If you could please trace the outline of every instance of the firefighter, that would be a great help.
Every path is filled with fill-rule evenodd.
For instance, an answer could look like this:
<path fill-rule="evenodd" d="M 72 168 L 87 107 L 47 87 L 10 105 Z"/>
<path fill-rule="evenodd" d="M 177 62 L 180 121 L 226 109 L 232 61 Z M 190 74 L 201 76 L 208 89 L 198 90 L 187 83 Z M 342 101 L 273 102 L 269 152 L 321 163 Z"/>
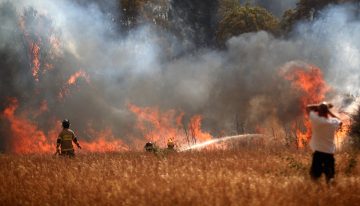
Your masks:
<path fill-rule="evenodd" d="M 167 149 L 170 150 L 174 150 L 175 145 L 172 138 L 168 139 L 167 145 Z"/>
<path fill-rule="evenodd" d="M 155 152 L 156 150 L 155 144 L 152 142 L 147 142 L 144 147 L 144 149 L 148 152 Z"/>
<path fill-rule="evenodd" d="M 62 121 L 62 125 L 63 129 L 60 133 L 57 139 L 56 153 L 66 156 L 73 157 L 75 155 L 73 146 L 72 142 L 74 142 L 80 150 L 82 148 L 78 142 L 77 138 L 74 133 L 70 128 L 69 130 L 70 124 L 70 123 L 68 119 L 66 119 Z"/>

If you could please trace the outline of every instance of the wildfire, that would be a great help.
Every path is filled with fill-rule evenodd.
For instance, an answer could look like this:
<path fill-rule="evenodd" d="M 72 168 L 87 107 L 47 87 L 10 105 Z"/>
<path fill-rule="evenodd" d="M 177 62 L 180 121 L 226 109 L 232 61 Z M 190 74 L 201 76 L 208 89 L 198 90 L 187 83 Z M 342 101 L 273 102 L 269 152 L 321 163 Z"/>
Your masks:
<path fill-rule="evenodd" d="M 11 139 L 10 144 L 10 152 L 17 154 L 46 153 L 52 153 L 55 151 L 56 139 L 60 131 L 60 127 L 56 126 L 48 132 L 41 130 L 37 124 L 29 120 L 26 111 L 18 114 L 19 100 L 12 98 L 9 102 L 9 106 L 4 109 L 1 114 L 1 118 L 2 118 L 9 122 L 10 128 L 9 134 Z M 87 133 L 92 137 L 92 141 L 86 141 L 80 137 L 79 140 L 83 148 L 83 152 L 108 152 L 125 151 L 129 149 L 122 141 L 114 136 L 110 128 L 98 132 L 89 127 Z M 40 111 L 46 111 L 48 110 L 46 101 L 43 101 L 40 107 Z"/>
<path fill-rule="evenodd" d="M 72 75 L 70 77 L 67 82 L 68 85 L 72 85 L 75 84 L 78 79 L 82 77 L 83 78 L 88 82 L 90 81 L 89 78 L 88 74 L 83 70 L 79 70 L 79 71 Z"/>
<path fill-rule="evenodd" d="M 31 46 L 32 60 L 32 66 L 33 64 L 32 70 L 32 74 L 35 79 L 35 81 L 39 81 L 39 73 L 38 75 L 40 68 L 40 60 L 39 56 L 40 48 L 37 43 L 33 42 Z"/>
<path fill-rule="evenodd" d="M 87 131 L 88 135 L 92 136 L 93 137 L 97 137 L 92 141 L 91 142 L 85 141 L 81 141 L 81 144 L 83 148 L 83 151 L 88 152 L 110 152 L 125 151 L 129 150 L 128 146 L 121 141 L 120 139 L 115 137 L 110 127 L 98 132 L 92 129 L 91 125 Z"/>
<path fill-rule="evenodd" d="M 161 146 L 165 146 L 168 139 L 172 138 L 178 143 L 185 143 L 196 142 L 197 140 L 202 141 L 212 139 L 212 136 L 208 133 L 201 131 L 201 124 L 202 118 L 200 115 L 196 115 L 191 118 L 188 127 L 184 126 L 182 122 L 184 116 L 184 112 L 177 112 L 174 110 L 169 110 L 164 112 L 160 112 L 158 108 L 154 108 L 148 107 L 141 108 L 131 104 L 128 105 L 129 110 L 136 114 L 137 120 L 135 127 L 140 130 L 140 131 L 145 138 L 150 141 L 157 142 Z"/>
<path fill-rule="evenodd" d="M 26 17 L 22 15 L 19 19 L 18 25 L 23 34 L 25 42 L 27 48 L 30 61 L 29 63 L 31 68 L 31 72 L 33 77 L 36 82 L 39 82 L 40 74 L 44 74 L 49 70 L 54 68 L 54 65 L 48 62 L 48 60 L 53 59 L 61 55 L 61 44 L 59 38 L 54 34 L 50 34 L 49 38 L 40 35 L 43 29 L 49 32 L 53 32 L 52 29 L 47 30 L 46 24 L 44 16 L 38 14 L 34 14 L 33 18 L 27 18 L 27 20 L 31 19 L 31 23 L 28 25 L 32 25 L 28 27 L 27 25 L 27 21 L 25 21 Z M 42 51 L 48 54 L 45 58 L 41 58 L 41 51 Z M 51 46 L 48 48 L 45 46 L 47 45 Z M 33 27 L 33 24 L 37 25 Z M 32 28 L 36 28 L 35 30 Z"/>
<path fill-rule="evenodd" d="M 323 75 L 321 71 L 318 67 L 312 65 L 308 65 L 304 67 L 300 67 L 294 66 L 287 70 L 281 73 L 286 80 L 291 81 L 292 88 L 296 90 L 300 95 L 299 99 L 300 101 L 300 108 L 303 112 L 305 118 L 303 122 L 303 126 L 305 127 L 305 131 L 301 131 L 301 126 L 294 122 L 293 127 L 296 131 L 297 141 L 299 147 L 303 147 L 307 143 L 311 136 L 311 126 L 309 120 L 308 114 L 306 112 L 306 107 L 308 104 L 317 103 L 323 101 L 325 98 L 326 93 L 330 90 L 330 88 L 323 79 Z"/>
<path fill-rule="evenodd" d="M 57 136 L 61 129 L 56 122 L 57 117 L 51 116 L 54 127 L 48 132 L 43 131 L 36 122 L 37 118 L 44 118 L 43 112 L 52 113 L 47 100 L 40 100 L 37 109 L 19 109 L 19 103 L 17 99 L 12 99 L 9 105 L 5 110 L 1 111 L 1 118 L 8 122 L 10 129 L 9 133 L 11 141 L 10 140 L 9 151 L 15 153 L 41 153 L 54 152 L 56 140 Z M 55 68 L 54 64 L 58 58 L 62 56 L 62 45 L 59 38 L 56 34 L 55 30 L 52 26 L 52 21 L 43 14 L 30 11 L 19 17 L 18 28 L 22 32 L 25 46 L 29 61 L 28 63 L 33 79 L 38 83 L 39 87 L 35 89 L 35 92 L 40 93 L 42 75 Z M 127 145 L 113 135 L 112 130 L 108 128 L 100 131 L 96 131 L 91 128 L 87 128 L 86 131 L 75 131 L 75 133 L 88 134 L 91 140 L 86 141 L 80 135 L 79 140 L 83 147 L 82 151 L 87 152 L 121 151 L 127 149 Z M 80 79 L 90 83 L 90 77 L 84 70 L 80 69 L 65 79 L 58 95 L 61 101 L 65 96 L 70 94 L 70 90 L 78 84 Z"/>
<path fill-rule="evenodd" d="M 32 37 L 37 35 L 31 35 L 29 31 L 27 30 L 25 21 L 25 17 L 21 17 L 19 20 L 19 27 L 22 32 L 23 32 L 24 38 L 25 39 L 29 49 L 29 57 L 31 60 L 30 65 L 31 63 L 31 69 L 32 75 L 37 83 L 39 80 L 39 74 L 41 62 L 40 61 L 40 38 Z"/>
<path fill-rule="evenodd" d="M 212 136 L 208 133 L 202 131 L 201 128 L 202 116 L 198 115 L 196 115 L 192 117 L 189 123 L 189 125 L 188 127 L 191 133 L 192 138 L 193 137 L 196 137 L 197 140 L 203 141 L 212 139 Z"/>
<path fill-rule="evenodd" d="M 58 95 L 60 99 L 62 99 L 67 95 L 68 95 L 70 91 L 70 87 L 73 85 L 75 85 L 78 80 L 82 78 L 83 79 L 88 83 L 90 83 L 90 78 L 88 74 L 83 70 L 82 69 L 78 71 L 77 72 L 70 76 L 66 83 L 60 91 L 59 95 Z"/>
<path fill-rule="evenodd" d="M 19 105 L 17 99 L 10 99 L 10 105 L 3 111 L 2 116 L 10 123 L 11 141 L 11 151 L 17 154 L 35 153 L 52 152 L 56 146 L 50 142 L 56 143 L 56 136 L 52 139 L 48 139 L 45 133 L 39 129 L 37 125 L 33 123 L 24 117 L 20 116 L 16 116 L 15 113 Z"/>
<path fill-rule="evenodd" d="M 301 108 L 304 109 L 306 108 L 306 105 L 315 102 L 319 102 L 324 100 L 326 93 L 331 89 L 326 83 L 323 78 L 323 75 L 319 67 L 314 66 L 310 65 L 306 68 L 292 68 L 292 70 L 285 73 L 284 77 L 291 82 L 292 87 L 298 90 L 303 94 L 301 97 Z"/>

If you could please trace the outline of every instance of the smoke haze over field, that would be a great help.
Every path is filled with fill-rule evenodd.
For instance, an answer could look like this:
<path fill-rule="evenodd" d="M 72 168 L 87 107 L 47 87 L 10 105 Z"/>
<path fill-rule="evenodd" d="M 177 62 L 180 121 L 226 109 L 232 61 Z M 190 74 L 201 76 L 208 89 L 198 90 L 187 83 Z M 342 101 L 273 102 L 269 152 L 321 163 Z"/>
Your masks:
<path fill-rule="evenodd" d="M 184 124 L 192 116 L 200 113 L 203 117 L 203 129 L 217 136 L 222 132 L 229 134 L 234 133 L 234 117 L 247 124 L 248 131 L 253 131 L 255 126 L 273 122 L 284 124 L 301 115 L 298 98 L 301 94 L 291 88 L 290 83 L 279 75 L 280 71 L 289 70 L 294 66 L 306 69 L 309 63 L 321 68 L 326 81 L 332 88 L 327 100 L 342 94 L 349 94 L 359 95 L 360 36 L 360 18 L 354 5 L 331 6 L 324 9 L 314 21 L 300 23 L 287 39 L 276 38 L 264 31 L 244 34 L 230 39 L 225 50 L 203 48 L 187 53 L 188 46 L 183 43 L 190 40 L 150 24 L 135 27 L 126 35 L 118 31 L 113 15 L 117 6 L 112 0 L 109 4 L 79 4 L 69 0 L 53 1 L 27 1 L 23 0 L 9 1 L 0 0 L 0 79 L 1 111 L 9 106 L 11 97 L 19 100 L 18 115 L 25 116 L 45 131 L 54 130 L 54 122 L 68 117 L 82 139 L 93 139 L 92 135 L 85 130 L 90 127 L 99 132 L 110 127 L 115 136 L 130 144 L 133 140 L 142 138 L 135 126 L 136 118 L 128 108 L 129 103 L 144 107 L 157 107 L 164 112 L 172 109 L 185 113 Z M 9 123 L 2 115 L 0 133 L 0 150 L 8 150 L 10 138 L 9 131 Z M 37 73 L 32 70 L 35 65 L 31 51 L 37 48 L 30 43 L 39 43 L 40 68 Z M 69 77 L 81 70 L 75 84 L 69 84 Z M 43 112 L 39 111 L 45 100 L 47 108 Z M 281 4 L 282 8 L 293 5 L 293 1 L 286 1 L 290 4 Z M 23 21 L 25 32 L 21 27 Z"/>

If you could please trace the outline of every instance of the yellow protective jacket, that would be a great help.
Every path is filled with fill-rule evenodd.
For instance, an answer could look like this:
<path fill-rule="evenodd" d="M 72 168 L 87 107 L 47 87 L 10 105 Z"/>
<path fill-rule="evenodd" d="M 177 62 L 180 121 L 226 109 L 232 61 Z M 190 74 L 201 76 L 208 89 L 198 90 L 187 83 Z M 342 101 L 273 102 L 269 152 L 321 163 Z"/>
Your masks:
<path fill-rule="evenodd" d="M 63 129 L 59 135 L 57 139 L 57 144 L 61 146 L 61 152 L 70 151 L 74 150 L 72 142 L 76 143 L 77 145 L 77 139 L 74 133 L 71 129 Z"/>

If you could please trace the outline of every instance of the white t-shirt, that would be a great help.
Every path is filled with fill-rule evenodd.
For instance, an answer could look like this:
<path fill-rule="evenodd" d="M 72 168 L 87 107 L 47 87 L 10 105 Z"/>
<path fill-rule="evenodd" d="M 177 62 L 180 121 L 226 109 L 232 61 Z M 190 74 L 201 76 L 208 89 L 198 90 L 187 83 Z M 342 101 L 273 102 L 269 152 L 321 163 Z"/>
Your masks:
<path fill-rule="evenodd" d="M 339 128 L 341 122 L 339 119 L 330 117 L 329 118 L 321 117 L 320 117 L 317 112 L 311 111 L 309 115 L 310 120 L 312 127 L 312 136 L 310 142 L 310 146 L 313 151 L 318 151 L 326 153 L 333 154 L 335 151 L 334 135 L 336 130 Z"/>

